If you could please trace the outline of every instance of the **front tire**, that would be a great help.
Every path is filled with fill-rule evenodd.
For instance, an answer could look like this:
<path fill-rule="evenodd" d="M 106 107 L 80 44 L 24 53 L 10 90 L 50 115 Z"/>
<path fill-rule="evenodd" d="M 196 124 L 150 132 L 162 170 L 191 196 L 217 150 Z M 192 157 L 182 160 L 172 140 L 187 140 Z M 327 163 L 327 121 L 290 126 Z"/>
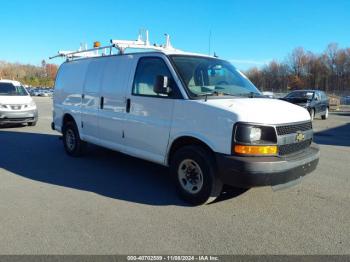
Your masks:
<path fill-rule="evenodd" d="M 321 116 L 322 120 L 324 120 L 328 119 L 329 114 L 329 110 L 327 106 L 325 114 Z"/>
<path fill-rule="evenodd" d="M 81 156 L 85 147 L 86 143 L 80 139 L 80 137 L 78 129 L 75 123 L 73 122 L 68 122 L 64 125 L 63 130 L 63 142 L 65 150 L 67 154 L 74 157 L 78 157 Z"/>
<path fill-rule="evenodd" d="M 314 120 L 315 112 L 315 110 L 314 109 L 310 109 L 309 111 L 311 120 L 312 122 Z"/>
<path fill-rule="evenodd" d="M 177 150 L 172 158 L 170 168 L 174 178 L 180 197 L 187 202 L 193 205 L 199 205 L 209 203 L 215 200 L 221 193 L 223 185 L 220 179 L 216 176 L 215 172 L 216 168 L 214 160 L 210 152 L 199 146 L 186 146 L 178 150 Z"/>

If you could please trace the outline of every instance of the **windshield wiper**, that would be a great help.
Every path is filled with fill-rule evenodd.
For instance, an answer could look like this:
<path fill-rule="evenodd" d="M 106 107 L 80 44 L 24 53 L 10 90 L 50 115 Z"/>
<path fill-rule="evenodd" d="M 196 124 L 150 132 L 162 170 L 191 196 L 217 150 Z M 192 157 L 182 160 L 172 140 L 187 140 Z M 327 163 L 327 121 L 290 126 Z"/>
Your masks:
<path fill-rule="evenodd" d="M 232 94 L 219 91 L 213 91 L 215 92 L 210 92 L 200 93 L 196 95 L 198 96 L 216 96 L 227 95 L 231 96 Z"/>
<path fill-rule="evenodd" d="M 197 96 L 204 96 L 205 98 L 205 102 L 207 101 L 207 97 L 210 96 L 231 96 L 233 95 L 228 93 L 215 91 L 214 92 L 210 92 L 197 94 Z"/>
<path fill-rule="evenodd" d="M 245 97 L 254 98 L 263 97 L 261 94 L 253 92 L 249 92 L 251 93 L 244 93 L 234 94 L 237 96 L 241 96 Z"/>

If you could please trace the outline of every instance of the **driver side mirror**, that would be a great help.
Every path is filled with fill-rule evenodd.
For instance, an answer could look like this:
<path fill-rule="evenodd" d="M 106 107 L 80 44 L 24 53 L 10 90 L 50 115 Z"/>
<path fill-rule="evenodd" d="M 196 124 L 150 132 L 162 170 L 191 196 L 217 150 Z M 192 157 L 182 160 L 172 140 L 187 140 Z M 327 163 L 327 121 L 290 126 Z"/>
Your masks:
<path fill-rule="evenodd" d="M 172 79 L 166 76 L 160 75 L 159 74 L 156 78 L 153 90 L 156 94 L 160 94 L 169 95 L 171 92 L 172 91 L 171 86 Z"/>

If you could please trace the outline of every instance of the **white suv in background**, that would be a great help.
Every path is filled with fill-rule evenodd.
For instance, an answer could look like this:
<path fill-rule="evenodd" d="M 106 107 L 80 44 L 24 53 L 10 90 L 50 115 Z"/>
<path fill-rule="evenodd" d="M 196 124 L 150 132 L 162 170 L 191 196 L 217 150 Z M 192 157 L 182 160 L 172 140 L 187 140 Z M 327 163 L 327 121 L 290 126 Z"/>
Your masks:
<path fill-rule="evenodd" d="M 0 80 L 0 124 L 11 124 L 26 123 L 30 126 L 35 126 L 37 122 L 38 118 L 38 111 L 35 103 L 32 98 L 24 87 L 18 81 L 6 80 Z"/>
<path fill-rule="evenodd" d="M 76 156 L 80 155 L 86 142 L 95 144 L 163 165 L 169 166 L 180 194 L 187 201 L 194 204 L 202 204 L 213 200 L 220 194 L 223 184 L 247 188 L 258 186 L 269 186 L 282 184 L 298 179 L 314 170 L 319 161 L 319 149 L 313 142 L 313 132 L 309 114 L 304 108 L 279 100 L 263 98 L 259 90 L 239 71 L 226 61 L 208 56 L 168 50 L 75 59 L 62 64 L 57 75 L 54 92 L 54 107 L 52 128 L 62 133 L 65 150 L 69 155 Z"/>

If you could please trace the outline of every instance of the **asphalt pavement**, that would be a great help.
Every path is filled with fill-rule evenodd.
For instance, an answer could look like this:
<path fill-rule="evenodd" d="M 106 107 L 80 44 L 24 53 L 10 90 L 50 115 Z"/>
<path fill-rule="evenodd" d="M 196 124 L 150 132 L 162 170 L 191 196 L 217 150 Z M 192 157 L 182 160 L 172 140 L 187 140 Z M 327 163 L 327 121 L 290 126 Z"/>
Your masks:
<path fill-rule="evenodd" d="M 325 121 L 318 119 L 314 120 L 315 138 L 321 148 L 321 159 L 316 171 L 306 176 L 299 185 L 275 192 L 269 187 L 241 190 L 226 188 L 218 201 L 207 206 L 191 207 L 179 200 L 166 168 L 91 145 L 83 158 L 71 158 L 65 154 L 59 134 L 50 129 L 52 105 L 51 98 L 36 98 L 40 116 L 38 125 L 34 127 L 12 127 L 0 128 L 0 254 L 350 254 L 350 113 L 331 113 L 329 119 Z"/>

